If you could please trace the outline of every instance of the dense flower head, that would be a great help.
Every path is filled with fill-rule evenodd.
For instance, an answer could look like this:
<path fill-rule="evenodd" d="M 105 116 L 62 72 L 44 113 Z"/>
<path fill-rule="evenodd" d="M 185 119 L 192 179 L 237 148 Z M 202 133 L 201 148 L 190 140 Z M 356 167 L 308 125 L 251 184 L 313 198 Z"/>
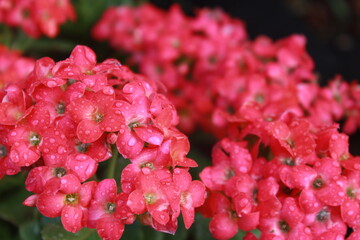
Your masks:
<path fill-rule="evenodd" d="M 207 217 L 211 217 L 210 231 L 216 239 L 228 239 L 234 236 L 238 230 L 247 231 L 258 229 L 262 232 L 260 239 L 324 239 L 340 237 L 344 239 L 349 227 L 353 232 L 359 228 L 359 214 L 358 181 L 360 172 L 359 158 L 350 154 L 348 148 L 348 136 L 338 132 L 338 125 L 318 128 L 316 124 L 292 114 L 285 113 L 281 118 L 275 121 L 265 121 L 260 123 L 255 119 L 241 123 L 242 129 L 230 139 L 224 138 L 214 146 L 212 158 L 213 165 L 205 168 L 200 174 L 201 179 L 211 193 L 200 211 Z M 233 159 L 235 152 L 237 157 Z"/>
<path fill-rule="evenodd" d="M 284 111 L 290 111 L 300 117 L 308 118 L 318 126 L 345 119 L 344 130 L 348 133 L 354 132 L 359 124 L 358 87 L 356 82 L 349 84 L 341 80 L 341 76 L 336 76 L 328 86 L 322 88 L 318 85 L 313 61 L 306 50 L 306 38 L 301 35 L 294 35 L 275 41 L 265 36 L 260 36 L 252 41 L 248 38 L 243 22 L 230 17 L 218 9 L 202 9 L 196 12 L 194 17 L 187 17 L 176 4 L 167 11 L 160 10 L 153 6 L 145 4 L 138 7 L 115 7 L 108 9 L 93 29 L 93 36 L 99 40 L 108 40 L 114 48 L 130 53 L 131 58 L 129 62 L 137 65 L 142 73 L 163 83 L 168 89 L 167 96 L 175 104 L 180 116 L 180 128 L 190 133 L 198 125 L 220 137 L 226 136 L 224 128 L 238 116 L 244 114 L 239 112 L 242 106 L 249 104 L 257 104 L 263 119 L 277 119 Z"/>
<path fill-rule="evenodd" d="M 257 228 L 262 231 L 260 239 L 344 239 L 348 228 L 354 232 L 350 238 L 356 236 L 359 225 L 359 200 L 357 196 L 359 163 L 359 158 L 350 154 L 348 148 L 348 136 L 339 132 L 335 121 L 344 120 L 343 129 L 346 133 L 353 133 L 359 125 L 359 89 L 357 81 L 350 84 L 343 81 L 340 76 L 335 76 L 327 86 L 320 87 L 314 69 L 314 64 L 306 49 L 306 40 L 304 36 L 294 35 L 274 41 L 266 36 L 260 36 L 253 40 L 248 39 L 243 23 L 228 16 L 219 10 L 201 9 L 192 17 L 185 16 L 176 5 L 166 12 L 149 5 L 137 7 L 120 7 L 108 9 L 93 30 L 93 36 L 99 40 L 108 40 L 113 47 L 131 53 L 131 64 L 137 64 L 141 72 L 163 83 L 168 89 L 167 95 L 174 103 L 180 115 L 180 127 L 189 133 L 198 125 L 219 138 L 219 142 L 213 147 L 211 166 L 207 166 L 200 174 L 200 178 L 207 188 L 208 196 L 200 211 L 205 217 L 212 217 L 209 228 L 213 236 L 218 239 L 228 239 L 234 236 L 238 230 L 249 231 Z M 247 234 L 245 238 L 254 239 L 255 235 Z M 132 167 L 130 171 L 141 172 L 136 168 Z M 128 180 L 129 190 L 134 188 Z M 128 173 L 129 180 L 135 177 Z"/>
<path fill-rule="evenodd" d="M 2 0 L 0 8 L 0 22 L 10 26 L 19 27 L 28 35 L 34 38 L 38 38 L 42 35 L 53 38 L 59 33 L 59 25 L 65 23 L 68 19 L 73 20 L 75 19 L 75 13 L 70 1 L 71 0 Z"/>
<path fill-rule="evenodd" d="M 203 204 L 205 197 L 205 186 L 199 181 L 192 181 L 188 169 L 197 166 L 195 161 L 186 157 L 189 151 L 189 143 L 186 136 L 175 128 L 178 118 L 175 108 L 167 98 L 159 92 L 157 83 L 134 73 L 114 59 L 109 59 L 97 64 L 95 52 L 85 46 L 76 46 L 68 59 L 57 62 L 47 56 L 34 62 L 19 59 L 20 63 L 9 63 L 4 66 L 4 80 L 1 85 L 0 122 L 1 135 L 0 148 L 0 177 L 15 174 L 25 167 L 29 170 L 25 183 L 26 189 L 34 194 L 24 201 L 24 205 L 37 207 L 45 217 L 61 217 L 61 221 L 65 229 L 74 233 L 85 227 L 96 228 L 99 235 L 104 239 L 120 239 L 124 230 L 124 224 L 133 224 L 137 215 L 146 216 L 138 219 L 160 231 L 175 233 L 177 226 L 177 219 L 182 212 L 186 228 L 190 227 L 194 220 L 194 209 Z M 93 181 L 98 168 L 98 164 L 112 157 L 117 161 L 118 153 L 132 162 L 122 173 L 121 187 L 124 191 L 119 193 L 115 179 L 105 179 L 99 182 Z M 19 76 L 13 75 L 11 65 L 32 63 L 33 71 L 28 71 L 29 67 L 19 72 Z M 18 78 L 8 80 L 10 76 Z M 15 57 L 9 61 L 19 60 Z M 11 75 L 7 77 L 6 70 Z"/>

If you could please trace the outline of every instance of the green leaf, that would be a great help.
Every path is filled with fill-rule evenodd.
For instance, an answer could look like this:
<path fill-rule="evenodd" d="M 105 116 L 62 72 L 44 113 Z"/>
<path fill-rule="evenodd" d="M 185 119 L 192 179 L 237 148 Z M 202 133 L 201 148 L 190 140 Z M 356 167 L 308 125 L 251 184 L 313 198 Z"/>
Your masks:
<path fill-rule="evenodd" d="M 239 230 L 237 234 L 232 238 L 230 239 L 233 240 L 242 240 L 243 238 L 246 234 L 246 232 L 242 231 Z"/>
<path fill-rule="evenodd" d="M 0 221 L 0 239 L 3 240 L 13 240 L 16 232 L 16 228 L 11 224 L 5 221 L 1 220 Z"/>
<path fill-rule="evenodd" d="M 10 47 L 11 41 L 12 43 L 13 37 L 14 37 L 10 27 L 4 24 L 0 24 L 0 44 L 5 46 Z"/>
<path fill-rule="evenodd" d="M 121 238 L 122 239 L 140 240 L 142 240 L 144 235 L 143 232 L 141 225 L 137 222 L 134 223 L 130 225 L 126 225 L 125 228 L 125 230 Z"/>
<path fill-rule="evenodd" d="M 3 193 L 7 191 L 9 191 L 13 192 L 14 190 L 14 188 L 24 188 L 24 185 L 25 177 L 22 173 L 15 175 L 11 176 L 5 175 L 3 179 L 0 180 L 0 197 L 2 192 Z M 1 201 L 1 196 L 0 199 Z"/>
<path fill-rule="evenodd" d="M 142 228 L 143 232 L 143 236 L 142 240 L 164 240 L 165 235 L 166 234 L 155 230 L 152 228 L 148 226 L 143 226 Z"/>
<path fill-rule="evenodd" d="M 76 233 L 72 233 L 65 230 L 61 224 L 57 223 L 48 223 L 41 231 L 41 236 L 43 240 L 101 240 L 101 239 L 98 235 L 95 229 L 92 229 L 84 228 Z"/>
<path fill-rule="evenodd" d="M 26 206 L 22 205 L 22 203 L 30 194 L 25 190 L 23 186 L 21 187 L 16 187 L 10 191 L 0 192 L 0 218 L 9 222 L 17 226 L 21 225 L 20 224 L 32 219 L 34 215 L 34 209 Z"/>
<path fill-rule="evenodd" d="M 206 218 L 199 214 L 196 214 L 195 219 L 195 225 L 193 230 L 195 231 L 194 238 L 195 236 L 195 240 L 199 240 L 208 239 L 206 240 L 214 239 L 211 234 L 209 230 L 209 224 L 211 219 Z"/>
<path fill-rule="evenodd" d="M 21 240 L 41 240 L 40 231 L 40 225 L 38 221 L 31 221 L 20 225 L 19 228 L 19 232 Z"/>
<path fill-rule="evenodd" d="M 40 225 L 43 226 L 50 224 L 55 224 L 53 223 L 61 224 L 61 220 L 60 217 L 52 218 L 46 217 L 42 215 L 41 214 L 40 221 Z"/>
<path fill-rule="evenodd" d="M 257 238 L 260 238 L 261 232 L 260 230 L 256 229 L 251 231 Z"/>

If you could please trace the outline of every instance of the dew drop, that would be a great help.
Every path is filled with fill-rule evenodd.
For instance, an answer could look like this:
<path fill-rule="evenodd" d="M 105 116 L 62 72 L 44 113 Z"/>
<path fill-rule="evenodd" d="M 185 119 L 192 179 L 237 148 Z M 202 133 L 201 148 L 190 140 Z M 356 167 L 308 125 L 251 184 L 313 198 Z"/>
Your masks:
<path fill-rule="evenodd" d="M 105 87 L 102 92 L 107 95 L 110 95 L 114 94 L 114 90 L 110 87 Z"/>
<path fill-rule="evenodd" d="M 133 138 L 130 138 L 129 142 L 128 140 L 128 145 L 130 146 L 134 146 L 136 142 L 135 138 L 131 137 Z"/>
<path fill-rule="evenodd" d="M 343 192 L 338 192 L 338 196 L 341 197 L 342 197 L 346 194 Z"/>
<path fill-rule="evenodd" d="M 153 136 L 149 138 L 148 141 L 150 143 L 156 145 L 160 145 L 161 143 L 161 139 L 159 137 Z"/>
<path fill-rule="evenodd" d="M 48 87 L 55 87 L 56 86 L 56 82 L 54 81 L 48 81 L 47 84 Z"/>
<path fill-rule="evenodd" d="M 91 176 L 93 173 L 94 169 L 93 165 L 92 165 L 88 166 L 88 168 L 86 170 L 86 174 L 87 176 Z"/>
<path fill-rule="evenodd" d="M 62 154 L 66 152 L 66 150 L 63 146 L 59 146 L 57 150 L 58 154 Z"/>
<path fill-rule="evenodd" d="M 354 168 L 357 170 L 360 170 L 360 164 L 359 163 L 355 163 L 357 164 L 354 164 Z"/>

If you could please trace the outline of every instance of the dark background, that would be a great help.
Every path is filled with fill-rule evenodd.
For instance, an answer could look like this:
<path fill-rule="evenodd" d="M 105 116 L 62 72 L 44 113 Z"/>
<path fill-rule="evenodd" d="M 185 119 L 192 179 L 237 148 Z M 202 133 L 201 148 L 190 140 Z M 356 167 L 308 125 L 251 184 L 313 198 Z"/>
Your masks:
<path fill-rule="evenodd" d="M 360 78 L 360 0 L 231 0 L 150 0 L 156 5 L 165 9 L 174 3 L 179 3 L 187 14 L 192 14 L 194 9 L 201 7 L 219 7 L 232 16 L 241 19 L 245 22 L 250 38 L 253 39 L 259 35 L 266 35 L 274 39 L 282 38 L 294 33 L 303 34 L 307 37 L 307 49 L 309 53 L 315 61 L 316 71 L 319 75 L 320 84 L 324 84 L 336 74 L 341 74 L 345 80 L 350 81 Z"/>

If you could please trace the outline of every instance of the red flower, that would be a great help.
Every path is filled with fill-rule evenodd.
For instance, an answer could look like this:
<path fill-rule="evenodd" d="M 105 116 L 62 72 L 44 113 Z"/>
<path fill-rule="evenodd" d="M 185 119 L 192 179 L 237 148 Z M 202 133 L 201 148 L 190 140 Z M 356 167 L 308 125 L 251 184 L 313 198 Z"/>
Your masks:
<path fill-rule="evenodd" d="M 92 228 L 96 228 L 99 235 L 102 239 L 116 240 L 120 239 L 123 233 L 124 229 L 124 222 L 131 223 L 134 221 L 134 217 L 129 208 L 125 205 L 125 201 L 121 199 L 122 195 L 117 195 L 117 190 L 116 183 L 114 179 L 106 179 L 100 182 L 99 182 L 95 190 L 94 195 L 89 208 L 88 227 Z M 117 218 L 117 212 L 121 214 L 126 219 Z"/>
<path fill-rule="evenodd" d="M 50 190 L 45 189 L 44 192 L 39 195 L 36 205 L 39 210 L 44 216 L 51 217 L 56 217 L 61 216 L 61 221 L 64 227 L 68 231 L 73 232 L 77 232 L 82 228 L 86 226 L 88 213 L 88 209 L 90 202 L 92 198 L 93 192 L 96 186 L 96 182 L 93 181 L 84 183 L 83 185 L 66 183 L 64 178 L 61 183 L 57 183 L 67 187 L 61 189 L 58 187 L 52 185 Z"/>
<path fill-rule="evenodd" d="M 77 135 L 80 141 L 84 143 L 90 143 L 95 141 L 100 138 L 103 132 L 115 132 L 119 130 L 123 121 L 123 117 L 120 111 L 116 110 L 113 105 L 115 100 L 114 99 L 114 90 L 110 87 L 108 87 L 95 94 L 87 93 L 83 98 L 79 98 L 73 101 L 68 107 L 69 113 L 76 122 L 78 122 L 77 131 Z"/>
<path fill-rule="evenodd" d="M 188 230 L 194 221 L 194 209 L 201 206 L 205 200 L 205 187 L 203 183 L 199 181 L 191 181 L 191 177 L 188 171 L 180 168 L 175 168 L 173 176 L 173 181 L 177 191 L 180 198 L 180 205 L 185 225 Z"/>

